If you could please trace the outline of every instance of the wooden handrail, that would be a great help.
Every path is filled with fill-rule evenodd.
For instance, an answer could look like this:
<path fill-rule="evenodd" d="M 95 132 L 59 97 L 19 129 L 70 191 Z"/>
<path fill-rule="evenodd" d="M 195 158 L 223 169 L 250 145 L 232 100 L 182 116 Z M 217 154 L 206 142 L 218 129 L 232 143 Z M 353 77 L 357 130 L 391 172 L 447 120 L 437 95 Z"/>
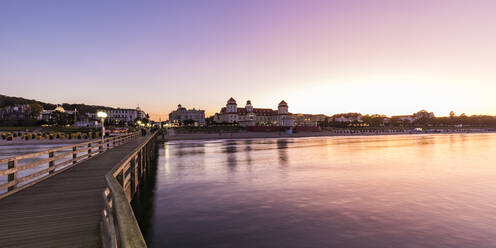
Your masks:
<path fill-rule="evenodd" d="M 49 149 L 44 151 L 27 154 L 0 159 L 0 165 L 7 164 L 7 169 L 0 169 L 0 176 L 7 176 L 7 182 L 0 185 L 0 199 L 4 198 L 26 188 L 68 169 L 89 158 L 95 154 L 104 152 L 137 137 L 139 132 L 134 132 L 127 134 L 103 139 L 97 139 L 85 142 Z M 43 165 L 48 165 L 48 167 L 28 174 L 18 178 L 18 172 L 28 169 L 37 167 Z M 38 158 L 48 153 L 48 158 L 41 158 L 38 160 L 24 164 L 18 162 L 27 159 Z M 7 191 L 1 193 L 5 188 Z M 61 160 L 63 161 L 56 163 Z M 22 185 L 19 184 L 26 183 Z"/>
<path fill-rule="evenodd" d="M 55 152 L 68 149 L 73 147 L 76 146 L 82 146 L 95 143 L 101 144 L 101 139 L 95 139 L 93 140 L 81 143 L 73 144 L 65 146 L 59 147 L 54 148 L 43 151 L 32 153 L 16 156 L 0 159 L 0 164 L 5 163 L 12 160 L 17 160 L 41 156 L 39 155 L 47 154 L 51 152 Z M 112 137 L 106 138 L 105 137 L 104 142 L 115 141 L 117 138 L 117 140 L 121 140 L 127 137 L 136 136 L 138 132 L 132 132 L 134 133 Z"/>
<path fill-rule="evenodd" d="M 104 242 L 103 246 L 114 248 L 122 247 L 127 248 L 146 248 L 147 246 L 142 234 L 130 203 L 144 174 L 151 162 L 152 156 L 152 151 L 155 145 L 156 132 L 149 137 L 138 147 L 130 155 L 125 158 L 110 171 L 105 176 L 107 187 L 103 193 L 104 207 L 102 211 L 103 233 L 102 241 Z"/>

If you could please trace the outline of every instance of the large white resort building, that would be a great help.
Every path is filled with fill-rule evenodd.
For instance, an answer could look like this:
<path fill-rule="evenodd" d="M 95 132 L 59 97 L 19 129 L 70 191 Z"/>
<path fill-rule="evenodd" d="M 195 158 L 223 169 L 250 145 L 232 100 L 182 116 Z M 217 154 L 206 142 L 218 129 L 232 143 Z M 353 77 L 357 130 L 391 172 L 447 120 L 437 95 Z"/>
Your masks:
<path fill-rule="evenodd" d="M 277 110 L 266 108 L 253 108 L 250 100 L 247 101 L 244 108 L 238 108 L 235 100 L 231 97 L 227 102 L 226 106 L 221 109 L 220 113 L 216 113 L 213 119 L 214 123 L 237 123 L 241 126 L 271 126 L 294 127 L 294 120 L 291 113 L 288 112 L 288 105 L 285 101 L 281 101 L 278 105 Z"/>

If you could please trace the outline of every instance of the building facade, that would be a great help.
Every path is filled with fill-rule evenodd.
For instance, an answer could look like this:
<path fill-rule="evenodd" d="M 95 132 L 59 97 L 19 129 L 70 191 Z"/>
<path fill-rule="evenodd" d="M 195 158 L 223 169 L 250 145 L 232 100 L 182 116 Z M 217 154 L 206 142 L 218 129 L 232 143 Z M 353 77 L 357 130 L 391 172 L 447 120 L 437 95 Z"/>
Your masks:
<path fill-rule="evenodd" d="M 30 118 L 29 114 L 30 106 L 27 104 L 17 104 L 19 105 L 7 106 L 6 106 L 0 109 L 0 120 L 12 119 L 21 120 L 25 120 Z"/>
<path fill-rule="evenodd" d="M 173 111 L 169 114 L 169 122 L 173 125 L 178 125 L 182 124 L 187 120 L 191 120 L 197 123 L 197 125 L 198 125 L 202 126 L 206 124 L 205 119 L 205 112 L 206 111 L 193 108 L 194 109 L 187 109 L 180 104 L 179 104 L 177 109 Z"/>
<path fill-rule="evenodd" d="M 78 118 L 79 120 L 75 122 L 75 125 L 79 127 L 101 127 L 101 123 L 100 118 L 98 118 L 96 113 L 89 113 L 89 112 L 79 116 Z"/>
<path fill-rule="evenodd" d="M 143 111 L 138 107 L 135 109 L 119 109 L 121 108 L 113 109 L 109 109 L 105 110 L 107 111 L 109 121 L 113 122 L 117 121 L 128 122 L 133 122 L 138 118 L 142 119 L 146 117 L 146 113 Z"/>
<path fill-rule="evenodd" d="M 328 122 L 339 122 L 344 123 L 355 122 L 359 122 L 359 123 L 363 122 L 362 117 L 362 115 L 358 113 L 346 113 L 342 114 L 337 114 L 332 116 L 328 118 Z"/>
<path fill-rule="evenodd" d="M 412 123 L 415 121 L 422 119 L 428 119 L 435 118 L 435 116 L 433 112 L 429 112 L 425 110 L 421 110 L 411 115 L 402 115 L 392 116 L 391 119 L 394 119 L 399 120 L 405 122 Z"/>
<path fill-rule="evenodd" d="M 288 105 L 285 101 L 281 101 L 278 105 L 277 110 L 266 108 L 254 108 L 250 100 L 247 101 L 245 107 L 239 109 L 235 100 L 231 97 L 227 102 L 226 106 L 221 109 L 219 113 L 216 113 L 213 119 L 214 123 L 228 123 L 232 124 L 236 123 L 242 126 L 275 126 L 290 127 L 294 126 L 294 120 L 291 113 L 288 110 Z"/>
<path fill-rule="evenodd" d="M 295 126 L 303 126 L 307 127 L 310 126 L 318 126 L 319 123 L 321 123 L 325 122 L 328 117 L 322 114 L 316 114 L 318 115 L 312 114 L 294 114 L 293 117 L 295 121 Z"/>
<path fill-rule="evenodd" d="M 51 119 L 52 113 L 57 112 L 64 113 L 68 115 L 74 116 L 75 119 L 75 115 L 73 114 L 77 113 L 77 109 L 71 110 L 67 110 L 62 107 L 63 106 L 58 105 L 55 109 L 51 110 L 49 110 L 43 109 L 38 118 L 38 120 L 43 120 L 48 121 Z"/>
<path fill-rule="evenodd" d="M 413 115 L 396 115 L 398 116 L 393 116 L 390 118 L 394 120 L 398 120 L 400 121 L 410 123 L 414 121 L 415 121 L 415 119 Z"/>

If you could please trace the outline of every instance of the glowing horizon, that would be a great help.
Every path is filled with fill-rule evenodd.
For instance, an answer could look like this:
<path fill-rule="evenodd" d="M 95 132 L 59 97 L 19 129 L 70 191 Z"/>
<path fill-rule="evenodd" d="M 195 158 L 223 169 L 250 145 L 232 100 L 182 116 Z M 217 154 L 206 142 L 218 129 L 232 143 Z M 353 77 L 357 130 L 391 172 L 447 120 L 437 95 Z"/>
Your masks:
<path fill-rule="evenodd" d="M 52 103 L 81 103 L 128 108 L 134 108 L 138 105 L 155 119 L 167 119 L 168 113 L 180 104 L 188 108 L 205 109 L 208 116 L 220 110 L 229 97 L 234 97 L 241 107 L 250 99 L 255 107 L 276 109 L 278 101 L 287 100 L 291 113 L 332 114 L 350 112 L 392 115 L 410 114 L 424 109 L 446 117 L 451 110 L 456 113 L 496 115 L 496 106 L 491 93 L 496 91 L 496 72 L 492 65 L 496 52 L 495 17 L 496 1 L 392 1 L 384 0 L 362 1 L 220 1 L 167 1 L 143 4 L 133 3 L 88 1 L 80 2 L 54 1 L 3 1 L 0 6 L 3 13 L 0 17 L 0 74 L 1 94 L 29 98 Z"/>

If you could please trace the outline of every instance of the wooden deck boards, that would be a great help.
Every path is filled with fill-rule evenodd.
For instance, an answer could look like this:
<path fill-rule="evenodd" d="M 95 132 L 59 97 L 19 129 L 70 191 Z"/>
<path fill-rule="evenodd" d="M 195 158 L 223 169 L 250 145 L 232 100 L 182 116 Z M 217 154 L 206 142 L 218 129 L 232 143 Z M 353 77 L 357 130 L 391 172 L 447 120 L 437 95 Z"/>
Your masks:
<path fill-rule="evenodd" d="M 102 193 L 106 186 L 104 176 L 108 171 L 146 140 L 142 137 L 138 138 L 81 163 L 66 171 L 10 196 L 0 201 L 0 247 L 101 247 L 100 228 L 101 212 L 103 208 Z"/>

